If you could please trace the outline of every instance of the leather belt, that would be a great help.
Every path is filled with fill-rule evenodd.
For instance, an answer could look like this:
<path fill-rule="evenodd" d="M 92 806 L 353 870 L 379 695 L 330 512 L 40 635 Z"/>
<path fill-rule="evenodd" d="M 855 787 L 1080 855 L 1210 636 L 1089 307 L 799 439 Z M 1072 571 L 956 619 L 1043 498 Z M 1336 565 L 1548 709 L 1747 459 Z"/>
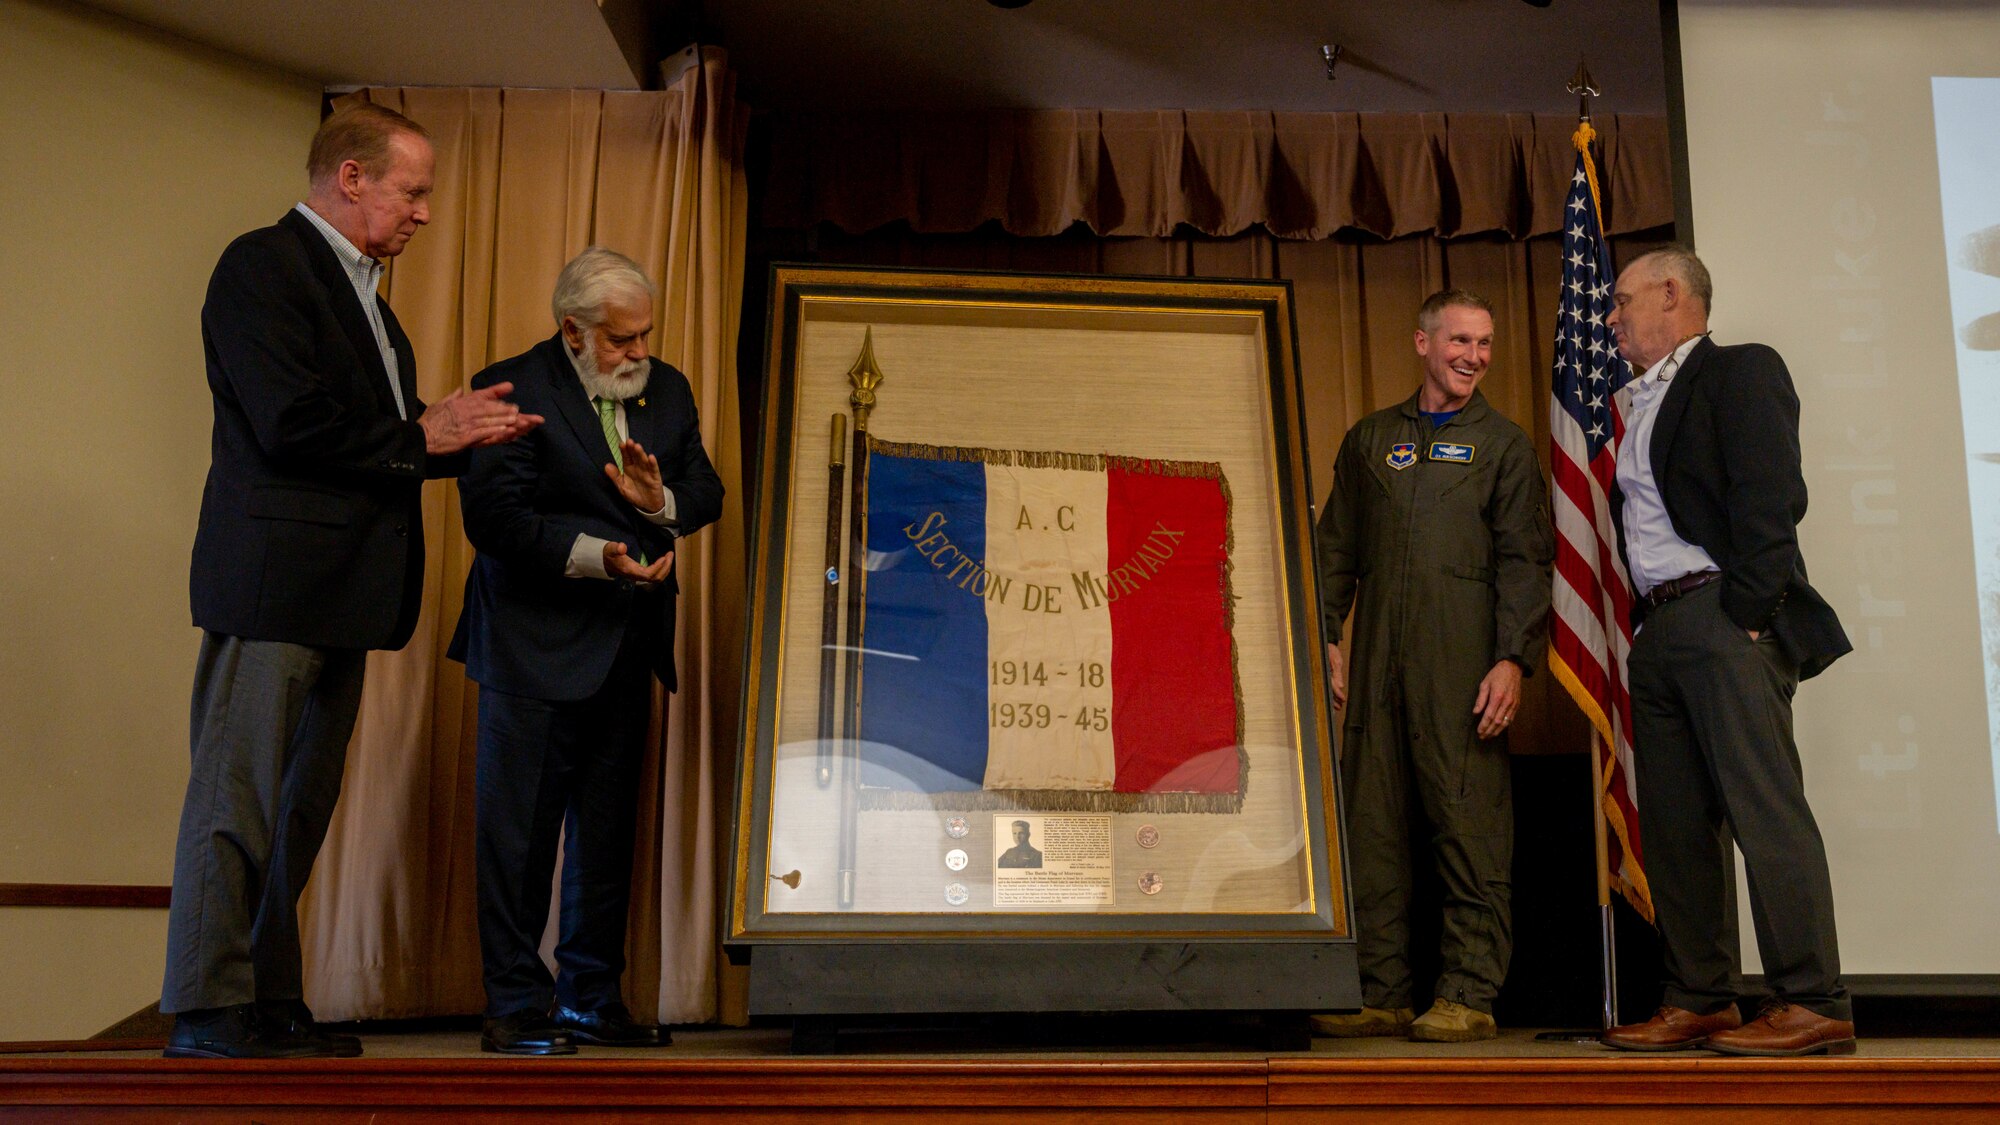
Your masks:
<path fill-rule="evenodd" d="M 1658 583 L 1643 595 L 1643 600 L 1651 607 L 1655 608 L 1685 596 L 1722 578 L 1721 572 L 1716 570 L 1707 570 L 1687 574 Z"/>

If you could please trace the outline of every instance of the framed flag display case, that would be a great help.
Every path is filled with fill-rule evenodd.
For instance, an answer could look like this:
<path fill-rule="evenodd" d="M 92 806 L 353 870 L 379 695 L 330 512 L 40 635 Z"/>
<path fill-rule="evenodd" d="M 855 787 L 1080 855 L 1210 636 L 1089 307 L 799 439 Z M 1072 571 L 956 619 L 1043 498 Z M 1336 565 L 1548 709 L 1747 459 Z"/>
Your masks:
<path fill-rule="evenodd" d="M 737 954 L 754 950 L 751 1007 L 761 1013 L 1154 1008 L 1303 1009 L 1357 1004 L 1315 583 L 1291 296 L 1287 283 L 934 272 L 779 265 L 773 272 L 734 863 L 726 939 Z"/>

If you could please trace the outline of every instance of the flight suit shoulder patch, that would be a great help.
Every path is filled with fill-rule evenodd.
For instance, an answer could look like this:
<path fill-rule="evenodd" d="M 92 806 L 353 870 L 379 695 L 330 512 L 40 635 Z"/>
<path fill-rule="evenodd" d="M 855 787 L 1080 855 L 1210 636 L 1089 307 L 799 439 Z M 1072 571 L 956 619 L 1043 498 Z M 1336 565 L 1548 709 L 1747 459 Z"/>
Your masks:
<path fill-rule="evenodd" d="M 1415 443 L 1404 442 L 1393 444 L 1385 458 L 1385 463 L 1391 468 L 1399 471 L 1411 467 L 1416 461 L 1416 447 Z"/>

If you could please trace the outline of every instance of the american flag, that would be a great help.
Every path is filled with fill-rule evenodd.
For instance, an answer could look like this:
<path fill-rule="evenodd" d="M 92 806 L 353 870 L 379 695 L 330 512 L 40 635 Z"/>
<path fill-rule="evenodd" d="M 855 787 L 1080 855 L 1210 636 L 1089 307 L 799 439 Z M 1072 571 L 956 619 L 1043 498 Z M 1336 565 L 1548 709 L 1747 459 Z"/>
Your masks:
<path fill-rule="evenodd" d="M 1616 394 L 1632 377 L 1606 324 L 1614 278 L 1608 249 L 1602 233 L 1596 178 L 1588 149 L 1595 132 L 1586 119 L 1572 139 L 1579 156 L 1565 208 L 1562 284 L 1557 320 L 1551 413 L 1553 504 L 1557 543 L 1552 596 L 1550 667 L 1595 727 L 1592 749 L 1600 767 L 1599 811 L 1606 821 L 1606 859 L 1608 880 L 1650 921 L 1654 913 L 1642 867 L 1632 757 L 1630 704 L 1626 671 L 1631 642 L 1632 585 L 1619 556 L 1609 502 L 1624 422 Z"/>

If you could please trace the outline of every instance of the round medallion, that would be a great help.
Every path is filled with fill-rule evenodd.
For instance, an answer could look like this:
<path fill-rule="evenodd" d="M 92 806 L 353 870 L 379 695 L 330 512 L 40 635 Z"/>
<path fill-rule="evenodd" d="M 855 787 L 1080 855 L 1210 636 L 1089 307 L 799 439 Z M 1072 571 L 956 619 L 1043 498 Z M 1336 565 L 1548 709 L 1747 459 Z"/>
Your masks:
<path fill-rule="evenodd" d="M 944 857 L 945 867 L 954 872 L 964 870 L 969 862 L 968 853 L 962 849 L 955 848 L 947 852 Z"/>
<path fill-rule="evenodd" d="M 1141 826 L 1137 831 L 1137 842 L 1143 848 L 1150 849 L 1156 847 L 1160 840 L 1160 831 L 1153 825 L 1147 824 Z"/>
<path fill-rule="evenodd" d="M 962 816 L 951 816 L 944 823 L 944 832 L 953 839 L 961 839 L 968 835 L 969 827 L 967 819 Z"/>
<path fill-rule="evenodd" d="M 1141 875 L 1138 879 L 1138 887 L 1145 895 L 1157 895 L 1163 888 L 1163 879 L 1158 873 L 1149 871 Z"/>
<path fill-rule="evenodd" d="M 945 899 L 949 905 L 958 906 L 966 904 L 969 900 L 969 891 L 965 884 L 954 882 L 947 885 L 944 893 Z"/>

